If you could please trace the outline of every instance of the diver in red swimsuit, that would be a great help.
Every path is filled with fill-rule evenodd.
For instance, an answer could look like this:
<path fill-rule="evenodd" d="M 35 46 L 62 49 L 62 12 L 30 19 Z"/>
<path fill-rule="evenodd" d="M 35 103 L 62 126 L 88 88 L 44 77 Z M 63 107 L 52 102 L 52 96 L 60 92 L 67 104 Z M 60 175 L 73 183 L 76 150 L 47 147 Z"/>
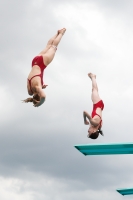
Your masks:
<path fill-rule="evenodd" d="M 47 87 L 48 86 L 43 83 L 43 78 L 44 70 L 51 62 L 53 59 L 55 55 L 56 50 L 59 43 L 66 30 L 65 28 L 62 29 L 57 31 L 57 34 L 52 38 L 48 41 L 46 48 L 37 55 L 32 61 L 32 68 L 27 80 L 27 86 L 28 94 L 34 97 L 32 98 L 28 98 L 22 101 L 26 103 L 30 102 L 33 102 L 33 104 L 36 108 L 37 107 L 43 104 L 46 98 L 46 96 L 43 90 L 43 89 Z"/>
<path fill-rule="evenodd" d="M 93 110 L 91 116 L 85 111 L 83 113 L 84 123 L 87 125 L 91 124 L 90 125 L 90 126 L 88 130 L 88 134 L 87 136 L 92 139 L 96 139 L 99 135 L 99 132 L 102 136 L 103 134 L 101 129 L 102 125 L 102 111 L 104 107 L 104 104 L 100 97 L 98 93 L 98 89 L 96 81 L 96 75 L 95 75 L 91 73 L 88 74 L 88 75 L 90 78 L 92 82 L 92 94 L 91 96 L 93 104 Z M 87 119 L 88 117 L 88 121 Z"/>

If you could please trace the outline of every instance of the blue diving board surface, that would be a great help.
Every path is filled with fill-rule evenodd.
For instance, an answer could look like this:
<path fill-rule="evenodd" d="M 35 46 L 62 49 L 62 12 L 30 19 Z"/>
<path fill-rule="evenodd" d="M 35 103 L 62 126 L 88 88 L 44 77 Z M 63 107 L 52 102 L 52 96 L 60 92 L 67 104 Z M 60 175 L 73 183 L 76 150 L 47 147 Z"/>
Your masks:
<path fill-rule="evenodd" d="M 127 188 L 125 189 L 117 189 L 116 191 L 120 193 L 120 194 L 124 196 L 125 195 L 133 195 L 133 188 Z"/>
<path fill-rule="evenodd" d="M 112 144 L 87 144 L 75 145 L 75 149 L 76 148 L 82 153 L 86 156 L 87 155 L 108 155 L 125 154 L 133 154 L 133 143 L 116 143 Z"/>

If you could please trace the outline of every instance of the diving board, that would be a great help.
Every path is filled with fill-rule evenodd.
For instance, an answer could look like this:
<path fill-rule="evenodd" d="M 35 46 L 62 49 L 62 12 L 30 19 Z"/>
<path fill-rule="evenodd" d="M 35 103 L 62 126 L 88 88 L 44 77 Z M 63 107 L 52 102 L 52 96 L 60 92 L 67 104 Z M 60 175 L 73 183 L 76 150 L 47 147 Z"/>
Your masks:
<path fill-rule="evenodd" d="M 120 194 L 124 196 L 125 195 L 133 195 L 133 188 L 128 188 L 126 189 L 117 189 L 116 191 L 120 193 Z"/>
<path fill-rule="evenodd" d="M 116 143 L 112 144 L 87 144 L 75 145 L 75 149 L 76 148 L 82 153 L 86 156 L 87 155 L 108 155 L 125 154 L 133 154 L 133 143 Z"/>

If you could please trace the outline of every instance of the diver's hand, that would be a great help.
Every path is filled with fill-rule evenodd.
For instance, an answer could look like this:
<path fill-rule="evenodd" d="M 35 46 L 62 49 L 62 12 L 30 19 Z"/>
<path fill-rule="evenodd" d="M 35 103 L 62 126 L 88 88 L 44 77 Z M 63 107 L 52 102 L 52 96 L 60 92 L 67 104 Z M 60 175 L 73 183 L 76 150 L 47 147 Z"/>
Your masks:
<path fill-rule="evenodd" d="M 43 84 L 42 89 L 44 89 L 49 85 L 44 85 Z"/>
<path fill-rule="evenodd" d="M 84 122 L 85 125 L 89 125 L 89 123 L 86 119 Z"/>
<path fill-rule="evenodd" d="M 35 107 L 38 107 L 40 102 L 41 101 L 33 100 L 37 103 L 32 105 Z"/>
<path fill-rule="evenodd" d="M 35 107 L 38 107 L 42 105 L 45 101 L 45 97 L 43 97 L 39 100 L 41 101 L 36 101 L 36 104 L 32 105 Z"/>

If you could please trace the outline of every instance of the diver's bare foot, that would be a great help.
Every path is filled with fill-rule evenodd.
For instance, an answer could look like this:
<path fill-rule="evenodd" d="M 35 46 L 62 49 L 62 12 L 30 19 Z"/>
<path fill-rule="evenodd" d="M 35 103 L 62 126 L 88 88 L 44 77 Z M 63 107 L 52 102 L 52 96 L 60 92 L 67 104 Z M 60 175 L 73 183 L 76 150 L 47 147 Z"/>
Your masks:
<path fill-rule="evenodd" d="M 91 73 L 88 73 L 88 75 L 92 80 L 92 77 L 96 78 L 96 75 Z"/>
<path fill-rule="evenodd" d="M 58 34 L 60 34 L 60 32 L 63 36 L 66 30 L 64 27 L 63 29 L 59 30 L 58 29 Z"/>

